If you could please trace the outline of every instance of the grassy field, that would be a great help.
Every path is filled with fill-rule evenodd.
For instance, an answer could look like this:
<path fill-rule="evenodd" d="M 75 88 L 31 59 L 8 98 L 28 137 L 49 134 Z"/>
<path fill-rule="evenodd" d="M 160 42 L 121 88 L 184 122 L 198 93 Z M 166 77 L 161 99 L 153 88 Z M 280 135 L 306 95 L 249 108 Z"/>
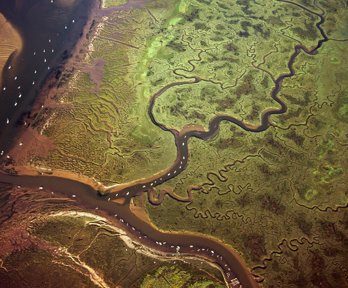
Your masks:
<path fill-rule="evenodd" d="M 71 76 L 71 71 L 65 71 L 60 84 L 66 92 L 56 96 L 61 108 L 54 108 L 47 118 L 52 120 L 43 133 L 55 142 L 56 147 L 47 158 L 32 157 L 31 164 L 67 170 L 93 177 L 105 183 L 120 183 L 148 176 L 169 166 L 175 158 L 176 153 L 173 137 L 169 134 L 164 133 L 152 124 L 147 113 L 148 103 L 150 95 L 144 93 L 147 89 L 140 76 L 143 72 L 143 63 L 147 50 L 147 42 L 158 29 L 150 15 L 145 9 L 136 9 L 122 13 L 117 11 L 113 12 L 105 19 L 94 25 L 95 29 L 99 29 L 97 35 L 91 42 L 93 46 L 85 59 L 79 64 L 80 69 Z M 153 7 L 153 13 L 161 14 L 157 21 L 163 21 L 171 11 L 167 5 L 166 9 Z"/>
<path fill-rule="evenodd" d="M 71 265 L 69 259 L 69 254 L 75 262 L 83 263 L 97 273 L 109 287 L 174 287 L 170 285 L 177 287 L 224 287 L 222 275 L 219 271 L 199 261 L 182 261 L 165 259 L 160 257 L 152 258 L 148 255 L 142 254 L 141 249 L 135 243 L 131 243 L 129 248 L 122 239 L 126 236 L 121 233 L 113 230 L 111 226 L 106 223 L 102 223 L 92 218 L 80 216 L 75 217 L 67 216 L 50 217 L 45 221 L 36 225 L 32 233 L 51 244 L 58 247 L 65 252 L 66 257 L 63 261 L 67 266 Z M 57 229 L 62 233 L 56 234 Z"/>
<path fill-rule="evenodd" d="M 137 242 L 137 237 L 131 238 L 115 225 L 114 221 L 92 214 L 85 210 L 81 211 L 73 202 L 56 195 L 52 196 L 51 192 L 36 189 L 16 188 L 1 184 L 0 189 L 0 219 L 2 227 L 0 238 L 0 244 L 2 248 L 0 252 L 0 287 L 127 287 L 131 288 L 142 287 L 176 287 L 180 288 L 189 287 L 214 287 L 219 288 L 224 287 L 224 280 L 220 271 L 204 261 L 167 257 L 156 252 L 146 249 Z M 14 214 L 10 211 L 21 211 Z"/>
<path fill-rule="evenodd" d="M 122 5 L 127 3 L 129 1 L 127 0 L 103 0 L 102 3 L 102 7 L 104 8 L 108 8 Z"/>
<path fill-rule="evenodd" d="M 280 95 L 288 107 L 287 113 L 279 116 L 272 116 L 270 129 L 261 133 L 246 132 L 232 124 L 223 121 L 217 136 L 206 142 L 196 139 L 190 140 L 189 147 L 190 155 L 187 170 L 156 189 L 168 188 L 180 195 L 185 196 L 191 186 L 200 186 L 199 190 L 193 192 L 192 203 L 181 203 L 167 197 L 159 206 L 148 205 L 148 212 L 153 222 L 161 229 L 170 230 L 193 231 L 214 236 L 225 241 L 241 253 L 254 273 L 265 287 L 321 287 L 339 287 L 347 285 L 346 271 L 342 270 L 348 253 L 346 242 L 348 238 L 346 209 L 348 201 L 347 181 L 348 177 L 347 142 L 347 89 L 346 42 L 337 40 L 347 39 L 347 31 L 342 26 L 342 19 L 346 19 L 348 11 L 334 1 L 330 5 L 323 2 L 317 7 L 305 6 L 316 12 L 320 7 L 326 12 L 324 28 L 331 40 L 324 44 L 317 55 L 311 56 L 301 53 L 294 64 L 296 75 L 284 81 Z M 168 92 L 167 97 L 161 97 L 157 104 L 158 119 L 167 124 L 181 126 L 192 122 L 190 116 L 194 110 L 204 116 L 195 118 L 195 123 L 205 126 L 214 114 L 226 113 L 258 124 L 260 111 L 272 105 L 269 91 L 274 87 L 271 80 L 267 89 L 262 88 L 263 77 L 249 77 L 255 73 L 274 78 L 287 71 L 287 61 L 296 44 L 301 43 L 309 48 L 314 47 L 321 36 L 316 31 L 315 24 L 319 20 L 298 6 L 286 3 L 274 2 L 277 7 L 264 10 L 260 7 L 249 14 L 260 20 L 258 11 L 264 11 L 261 16 L 269 20 L 261 28 L 269 32 L 270 42 L 256 33 L 249 35 L 248 44 L 266 41 L 266 45 L 255 45 L 249 59 L 247 43 L 238 39 L 233 43 L 241 53 L 236 59 L 243 59 L 244 63 L 237 66 L 247 70 L 244 77 L 249 78 L 248 86 L 241 77 L 234 91 L 229 94 L 233 100 L 227 103 L 228 110 L 219 112 L 213 100 L 228 99 L 219 85 L 204 82 Z M 199 69 L 201 62 L 197 61 L 195 69 L 186 75 L 206 77 Z M 307 19 L 308 36 L 302 29 L 298 19 Z M 239 97 L 237 92 L 239 86 L 248 87 L 248 93 Z M 228 29 L 233 35 L 241 29 L 240 24 L 236 24 Z M 255 69 L 252 62 L 261 64 L 270 74 Z M 212 21 L 202 21 L 210 32 L 216 24 Z M 252 119 L 248 111 L 254 105 L 258 106 Z M 297 14 L 301 16 L 290 25 L 288 21 Z M 210 73 L 216 77 L 213 81 L 220 82 L 218 74 Z M 208 87 L 212 90 L 211 94 L 202 92 Z M 220 50 L 214 45 L 216 58 Z M 252 9 L 255 2 L 251 2 L 248 11 Z M 270 47 L 262 49 L 273 43 L 275 50 Z M 191 29 L 185 29 L 188 38 Z M 267 28 L 271 18 L 274 23 Z M 340 11 L 336 14 L 334 6 Z"/>
<path fill-rule="evenodd" d="M 153 91 L 178 79 L 198 77 L 203 80 L 198 84 L 182 86 L 169 90 L 157 100 L 154 111 L 157 119 L 168 126 L 179 129 L 188 124 L 198 124 L 206 127 L 210 119 L 216 115 L 227 114 L 254 124 L 258 124 L 260 112 L 268 108 L 277 107 L 277 104 L 269 96 L 274 86 L 274 81 L 278 76 L 287 72 L 287 62 L 293 52 L 293 46 L 300 41 L 308 47 L 315 46 L 320 35 L 315 27 L 317 17 L 303 9 L 295 9 L 290 5 L 275 1 L 258 4 L 251 1 L 240 2 L 212 1 L 181 1 L 177 9 L 179 15 L 170 20 L 155 43 L 160 42 L 160 46 L 149 64 L 148 78 L 153 87 Z M 301 19 L 306 19 L 306 25 Z M 246 18 L 246 14 L 253 17 Z M 292 25 L 287 24 L 291 21 Z"/>

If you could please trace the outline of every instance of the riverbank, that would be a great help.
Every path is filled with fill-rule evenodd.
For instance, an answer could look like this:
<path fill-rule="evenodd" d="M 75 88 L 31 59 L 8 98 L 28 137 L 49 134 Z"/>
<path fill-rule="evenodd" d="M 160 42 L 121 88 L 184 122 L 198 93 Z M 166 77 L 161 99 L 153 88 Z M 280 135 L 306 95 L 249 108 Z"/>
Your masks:
<path fill-rule="evenodd" d="M 7 154 L 11 164 L 2 166 L 0 170 L 7 171 L 12 170 L 18 175 L 27 175 L 34 176 L 41 175 L 61 177 L 67 179 L 83 183 L 91 187 L 96 190 L 104 190 L 104 186 L 95 179 L 69 171 L 61 169 L 53 169 L 45 167 L 39 167 L 30 165 L 29 160 L 29 155 L 42 156 L 47 156 L 50 150 L 54 148 L 54 143 L 41 132 L 50 125 L 50 117 L 43 125 L 43 129 L 39 130 L 31 127 L 35 122 L 39 122 L 42 114 L 47 110 L 62 109 L 70 104 L 66 103 L 58 103 L 55 96 L 63 94 L 68 87 L 59 84 L 62 78 L 56 77 L 56 73 L 51 73 L 47 78 L 42 87 L 39 94 L 36 98 L 30 112 L 30 115 L 24 120 L 25 128 L 20 130 L 16 136 L 12 146 Z M 99 29 L 95 25 L 95 19 L 100 16 L 101 0 L 95 0 L 89 14 L 88 19 L 78 40 L 70 53 L 70 57 L 64 60 L 56 69 L 57 73 L 64 71 L 74 71 L 81 68 L 81 57 L 88 57 L 89 53 L 94 49 L 93 44 L 89 43 L 99 34 Z"/>
<path fill-rule="evenodd" d="M 5 17 L 1 12 L 0 14 L 0 67 L 0 71 L 2 72 L 9 58 L 13 53 L 17 53 L 17 55 L 21 51 L 23 46 L 23 42 L 19 34 L 16 30 L 11 24 Z M 2 79 L 3 77 L 2 73 L 1 72 L 0 82 L 0 88 L 2 85 Z"/>
<path fill-rule="evenodd" d="M 16 138 L 26 127 L 25 123 L 26 117 L 30 114 L 33 103 L 35 103 L 40 92 L 50 78 L 60 75 L 60 67 L 70 56 L 78 40 L 82 37 L 82 33 L 93 5 L 98 6 L 99 0 L 74 1 L 70 7 L 69 5 L 56 9 L 59 3 L 39 0 L 12 2 L 8 0 L 0 3 L 0 11 L 20 35 L 23 46 L 16 58 L 10 57 L 7 63 L 12 68 L 3 70 L 2 80 L 6 90 L 1 89 L 0 107 L 0 151 L 3 156 L 7 156 Z M 43 13 L 45 13 L 45 17 L 37 17 Z"/>
<path fill-rule="evenodd" d="M 30 127 L 40 122 L 47 112 L 57 109 L 61 109 L 66 106 L 62 103 L 57 103 L 56 98 L 58 94 L 64 93 L 66 87 L 61 87 L 60 83 L 64 81 L 61 76 L 63 71 L 73 71 L 79 67 L 80 58 L 80 54 L 88 48 L 87 45 L 93 27 L 93 21 L 100 7 L 100 0 L 94 0 L 90 6 L 86 22 L 83 26 L 79 36 L 70 51 L 64 50 L 64 57 L 51 69 L 46 74 L 36 97 L 32 101 L 30 112 L 23 114 L 20 120 L 22 126 L 15 135 L 13 143 L 9 147 L 8 151 L 3 151 L 4 155 L 8 155 L 19 166 L 27 166 L 28 157 L 32 154 L 27 151 L 40 151 L 37 155 L 47 154 L 54 147 L 54 143 L 42 134 L 42 129 L 34 129 Z M 51 118 L 53 118 L 54 114 L 42 125 L 46 128 L 50 125 Z M 33 167 L 27 167 L 30 171 Z M 88 51 L 83 53 L 88 55 Z"/>
<path fill-rule="evenodd" d="M 100 183 L 99 183 L 95 180 L 87 177 L 83 175 L 76 174 L 69 171 L 62 170 L 58 169 L 52 169 L 43 167 L 23 166 L 15 166 L 13 167 L 9 167 L 9 169 L 13 169 L 13 171 L 16 171 L 16 175 L 21 176 L 47 176 L 47 177 L 51 176 L 58 177 L 75 181 L 82 183 L 89 186 L 98 191 L 102 187 Z"/>
<path fill-rule="evenodd" d="M 199 234 L 176 232 L 163 232 L 132 213 L 127 205 L 121 205 L 111 201 L 107 201 L 98 195 L 97 191 L 86 185 L 79 182 L 53 176 L 49 177 L 45 176 L 12 176 L 0 173 L 0 182 L 7 183 L 24 187 L 32 187 L 38 189 L 42 186 L 44 190 L 50 191 L 56 194 L 60 194 L 77 201 L 78 206 L 84 209 L 90 209 L 105 217 L 110 217 L 118 222 L 122 229 L 128 232 L 146 246 L 155 250 L 175 257 L 190 256 L 197 258 L 203 259 L 216 265 L 223 271 L 226 282 L 232 287 L 258 287 L 251 275 L 248 269 L 241 260 L 240 256 L 235 252 L 229 249 L 230 247 L 211 237 L 206 237 Z"/>
<path fill-rule="evenodd" d="M 228 284 L 235 276 L 234 271 L 236 268 L 238 277 L 243 283 L 249 283 L 250 287 L 258 287 L 251 275 L 250 271 L 244 263 L 242 256 L 235 250 L 231 246 L 227 245 L 222 241 L 211 236 L 189 231 L 167 231 L 157 228 L 149 218 L 147 212 L 144 207 L 136 206 L 131 203 L 129 206 L 112 201 L 107 201 L 95 193 L 101 184 L 94 181 L 82 175 L 78 175 L 67 171 L 56 170 L 52 171 L 48 169 L 41 168 L 20 167 L 16 167 L 16 171 L 20 177 L 16 178 L 30 179 L 30 185 L 42 185 L 43 189 L 55 191 L 68 197 L 73 197 L 80 200 L 81 208 L 93 209 L 93 207 L 106 218 L 114 221 L 115 216 L 118 224 L 123 230 L 128 232 L 133 239 L 144 239 L 141 241 L 143 246 L 158 251 L 159 254 L 164 253 L 168 255 L 180 258 L 182 257 L 176 250 L 179 244 L 183 253 L 202 259 L 215 266 L 220 268 L 226 278 Z M 0 173 L 0 180 L 9 183 L 6 176 Z M 20 184 L 26 186 L 26 184 L 17 182 L 11 177 L 14 181 L 13 184 Z M 174 245 L 170 245 L 169 239 L 175 242 Z M 74 182 L 74 188 L 67 189 Z M 133 230 L 132 226 L 138 227 L 138 230 Z M 60 180 L 62 185 L 57 186 Z M 183 238 L 188 239 L 181 243 Z M 66 187 L 65 182 L 70 184 Z"/>

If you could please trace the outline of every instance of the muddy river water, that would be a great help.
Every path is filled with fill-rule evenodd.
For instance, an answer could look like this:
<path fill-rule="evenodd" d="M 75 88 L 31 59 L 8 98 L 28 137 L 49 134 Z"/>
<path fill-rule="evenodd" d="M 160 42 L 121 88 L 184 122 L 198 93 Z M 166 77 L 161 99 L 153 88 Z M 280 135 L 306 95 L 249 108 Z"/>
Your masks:
<path fill-rule="evenodd" d="M 79 204 L 86 208 L 102 210 L 117 220 L 124 229 L 137 238 L 139 242 L 150 247 L 176 257 L 181 255 L 192 256 L 204 259 L 219 266 L 224 273 L 225 278 L 230 287 L 257 287 L 248 270 L 245 266 L 240 256 L 229 247 L 220 242 L 210 238 L 194 234 L 186 233 L 172 233 L 159 231 L 152 225 L 142 220 L 132 213 L 128 205 L 123 205 L 108 201 L 92 188 L 85 184 L 72 180 L 50 176 L 13 176 L 0 173 L 0 182 L 9 183 L 38 189 L 41 186 L 54 193 L 58 193 L 77 200 Z"/>

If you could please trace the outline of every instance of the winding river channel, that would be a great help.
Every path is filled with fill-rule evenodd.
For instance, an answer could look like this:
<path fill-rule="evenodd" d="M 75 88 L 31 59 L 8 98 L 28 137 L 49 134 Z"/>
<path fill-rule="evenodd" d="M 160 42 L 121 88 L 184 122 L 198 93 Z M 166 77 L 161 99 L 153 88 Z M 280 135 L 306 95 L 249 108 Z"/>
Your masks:
<path fill-rule="evenodd" d="M 236 118 L 226 115 L 218 115 L 211 120 L 207 132 L 194 126 L 180 132 L 174 129 L 170 129 L 156 120 L 153 114 L 153 108 L 157 99 L 170 88 L 181 85 L 194 84 L 203 81 L 198 77 L 189 78 L 185 81 L 172 83 L 164 87 L 152 96 L 149 104 L 148 113 L 154 125 L 174 135 L 177 149 L 177 158 L 171 167 L 154 175 L 148 179 L 142 179 L 128 183 L 106 187 L 102 185 L 98 188 L 73 180 L 48 175 L 42 176 L 9 175 L 0 173 L 0 182 L 31 187 L 37 187 L 42 186 L 51 191 L 71 197 L 75 194 L 77 200 L 83 207 L 102 210 L 116 219 L 123 228 L 145 245 L 152 247 L 169 255 L 184 255 L 202 258 L 219 266 L 223 272 L 228 287 L 257 287 L 256 283 L 238 253 L 218 240 L 198 234 L 182 233 L 173 233 L 160 231 L 155 227 L 141 219 L 132 213 L 128 205 L 131 198 L 144 192 L 150 191 L 154 187 L 174 177 L 184 170 L 188 162 L 188 141 L 192 136 L 204 140 L 208 140 L 218 133 L 220 122 L 226 121 L 237 126 L 246 131 L 257 133 L 270 128 L 270 116 L 284 113 L 288 110 L 284 102 L 278 97 L 284 80 L 295 75 L 294 64 L 301 52 L 311 55 L 315 55 L 323 44 L 328 39 L 321 26 L 325 20 L 323 15 L 312 11 L 301 5 L 290 1 L 282 0 L 282 2 L 297 6 L 317 16 L 320 20 L 315 24 L 322 37 L 314 48 L 309 50 L 302 45 L 296 45 L 288 63 L 288 73 L 280 75 L 274 82 L 274 87 L 271 94 L 272 99 L 279 104 L 279 108 L 266 110 L 262 113 L 260 124 L 255 126 L 246 123 Z M 126 199 L 125 204 L 119 204 L 113 201 L 118 198 Z"/>

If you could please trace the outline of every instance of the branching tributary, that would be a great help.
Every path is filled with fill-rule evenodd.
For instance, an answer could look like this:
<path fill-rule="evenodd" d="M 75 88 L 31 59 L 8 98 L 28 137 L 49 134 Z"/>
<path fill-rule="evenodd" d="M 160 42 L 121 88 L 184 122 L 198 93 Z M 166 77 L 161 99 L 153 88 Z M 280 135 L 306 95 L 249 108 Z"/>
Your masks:
<path fill-rule="evenodd" d="M 51 176 L 15 176 L 0 174 L 0 181 L 17 185 L 36 186 L 43 186 L 47 189 L 69 196 L 74 195 L 81 205 L 87 208 L 103 210 L 114 217 L 124 229 L 137 238 L 137 241 L 173 256 L 184 255 L 199 257 L 214 263 L 220 267 L 224 274 L 226 282 L 229 287 L 258 287 L 240 256 L 229 247 L 221 242 L 210 237 L 196 234 L 163 232 L 138 217 L 131 212 L 128 204 L 131 198 L 144 192 L 151 192 L 154 187 L 174 177 L 186 168 L 188 157 L 188 141 L 192 136 L 204 140 L 208 140 L 218 133 L 220 122 L 227 121 L 234 124 L 246 131 L 255 133 L 264 131 L 270 127 L 270 119 L 272 115 L 282 114 L 287 111 L 287 106 L 279 97 L 283 81 L 295 75 L 294 63 L 302 51 L 309 55 L 315 55 L 324 43 L 329 40 L 321 26 L 324 22 L 324 11 L 321 15 L 301 5 L 287 0 L 279 0 L 281 2 L 296 6 L 319 17 L 320 21 L 315 24 L 322 37 L 314 48 L 309 50 L 303 45 L 296 45 L 288 63 L 288 73 L 280 75 L 274 82 L 275 84 L 271 94 L 272 99 L 278 103 L 280 107 L 263 111 L 259 125 L 251 125 L 230 115 L 217 115 L 209 123 L 209 129 L 205 131 L 195 126 L 191 126 L 182 132 L 167 127 L 157 121 L 153 114 L 153 109 L 157 98 L 173 87 L 183 85 L 199 83 L 202 79 L 195 75 L 189 80 L 168 84 L 152 96 L 148 109 L 148 113 L 154 125 L 165 131 L 173 134 L 177 149 L 177 158 L 171 167 L 154 175 L 147 179 L 143 179 L 124 184 L 107 187 L 103 187 L 98 191 L 90 186 L 77 181 Z M 119 198 L 126 199 L 125 204 L 121 204 L 111 201 Z"/>

